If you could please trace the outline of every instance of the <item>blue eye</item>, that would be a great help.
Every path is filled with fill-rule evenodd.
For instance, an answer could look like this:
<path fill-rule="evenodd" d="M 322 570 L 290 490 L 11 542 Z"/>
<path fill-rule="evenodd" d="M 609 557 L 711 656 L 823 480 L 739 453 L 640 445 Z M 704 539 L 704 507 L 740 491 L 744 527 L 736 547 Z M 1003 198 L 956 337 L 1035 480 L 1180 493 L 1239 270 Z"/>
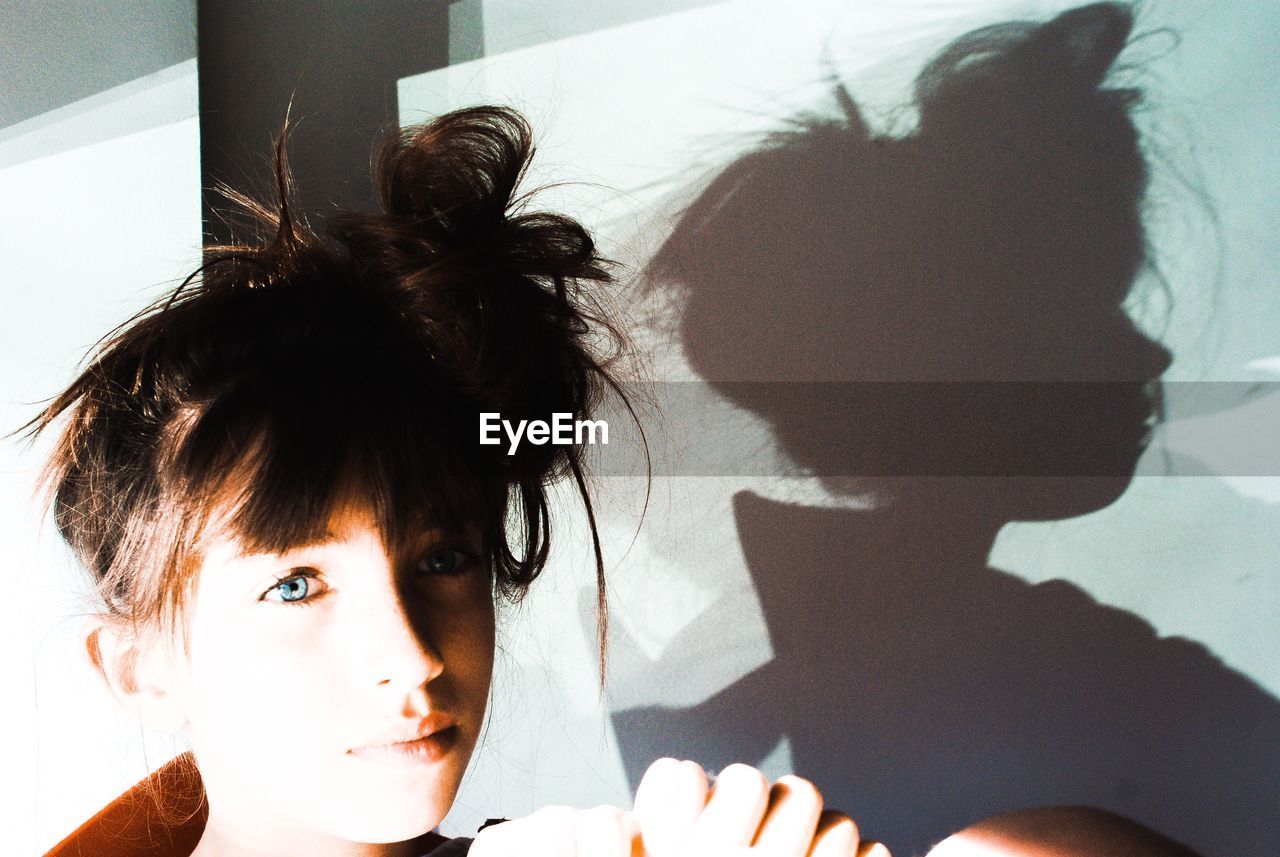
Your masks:
<path fill-rule="evenodd" d="M 471 554 L 455 549 L 450 548 L 431 551 L 420 559 L 417 568 L 419 572 L 430 575 L 451 577 L 465 574 L 474 558 Z"/>
<path fill-rule="evenodd" d="M 261 600 L 290 604 L 308 604 L 316 598 L 323 590 L 320 583 L 313 572 L 296 572 L 280 579 L 262 596 Z"/>
<path fill-rule="evenodd" d="M 281 594 L 281 600 L 286 602 L 299 601 L 306 598 L 309 588 L 309 582 L 307 578 L 301 577 L 292 577 L 281 582 L 274 588 Z"/>

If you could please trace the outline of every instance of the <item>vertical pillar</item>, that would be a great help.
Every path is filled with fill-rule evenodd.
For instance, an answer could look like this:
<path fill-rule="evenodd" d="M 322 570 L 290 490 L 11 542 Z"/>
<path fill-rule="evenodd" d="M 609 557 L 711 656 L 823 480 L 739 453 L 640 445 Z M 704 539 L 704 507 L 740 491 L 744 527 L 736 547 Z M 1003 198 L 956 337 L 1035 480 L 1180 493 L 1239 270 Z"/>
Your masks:
<path fill-rule="evenodd" d="M 368 175 L 369 151 L 380 133 L 397 122 L 396 82 L 403 77 L 441 67 L 449 63 L 449 3 L 444 0 L 379 0 L 375 4 L 358 0 L 200 0 L 198 7 L 198 48 L 204 229 L 206 242 L 226 242 L 232 234 L 215 210 L 226 206 L 220 196 L 209 190 L 219 182 L 260 194 L 270 191 L 270 148 L 288 113 L 295 125 L 288 150 L 301 201 L 308 211 L 321 213 L 334 204 L 356 208 L 372 206 L 372 189 Z"/>

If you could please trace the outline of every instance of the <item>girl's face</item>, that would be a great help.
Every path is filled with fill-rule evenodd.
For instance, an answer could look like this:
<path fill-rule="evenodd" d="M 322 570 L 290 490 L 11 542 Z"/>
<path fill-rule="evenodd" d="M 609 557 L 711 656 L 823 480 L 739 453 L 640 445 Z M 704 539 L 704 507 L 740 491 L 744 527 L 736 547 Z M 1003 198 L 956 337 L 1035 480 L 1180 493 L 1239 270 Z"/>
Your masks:
<path fill-rule="evenodd" d="M 174 659 L 170 694 L 187 720 L 187 734 L 209 796 L 209 830 L 237 842 L 265 848 L 337 839 L 359 842 L 393 842 L 413 838 L 434 827 L 448 811 L 483 723 L 493 661 L 494 621 L 492 587 L 476 541 L 447 539 L 427 528 L 398 549 L 385 544 L 367 507 L 352 503 L 332 516 L 326 540 L 278 554 L 247 555 L 232 537 L 220 538 L 206 551 L 188 616 L 188 655 Z"/>

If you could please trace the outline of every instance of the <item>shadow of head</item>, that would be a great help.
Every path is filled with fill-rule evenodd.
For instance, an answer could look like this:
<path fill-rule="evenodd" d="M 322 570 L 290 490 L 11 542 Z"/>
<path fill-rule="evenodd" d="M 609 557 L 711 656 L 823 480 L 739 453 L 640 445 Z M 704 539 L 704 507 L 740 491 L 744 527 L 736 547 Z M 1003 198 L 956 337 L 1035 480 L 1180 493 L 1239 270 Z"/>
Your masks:
<path fill-rule="evenodd" d="M 1154 416 L 1153 383 L 1169 365 L 1170 353 L 1136 329 L 1122 307 L 1147 257 L 1141 210 L 1148 169 L 1131 115 L 1140 93 L 1104 83 L 1133 26 L 1128 7 L 1104 2 L 1066 12 L 1045 23 L 1011 22 L 977 29 L 957 39 L 926 64 L 914 83 L 917 128 L 900 138 L 874 135 L 843 85 L 836 90 L 840 117 L 800 117 L 723 170 L 686 211 L 650 266 L 651 283 L 681 290 L 686 305 L 680 332 L 694 369 L 736 403 L 768 419 L 791 456 L 823 476 L 942 475 L 1090 477 L 1098 496 L 1081 502 L 1086 509 L 1109 503 L 1128 482 Z"/>

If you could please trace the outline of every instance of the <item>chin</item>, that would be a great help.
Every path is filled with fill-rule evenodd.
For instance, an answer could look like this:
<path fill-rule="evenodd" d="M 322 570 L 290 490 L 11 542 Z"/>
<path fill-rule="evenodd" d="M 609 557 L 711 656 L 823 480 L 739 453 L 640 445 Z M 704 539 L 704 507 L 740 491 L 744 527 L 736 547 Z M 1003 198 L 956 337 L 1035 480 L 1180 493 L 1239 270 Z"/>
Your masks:
<path fill-rule="evenodd" d="M 435 828 L 447 813 L 450 804 L 429 799 L 414 803 L 410 796 L 416 791 L 387 800 L 377 800 L 375 796 L 369 795 L 347 807 L 340 813 L 332 813 L 314 820 L 315 826 L 332 836 L 346 841 L 364 843 L 391 843 L 414 839 Z"/>
<path fill-rule="evenodd" d="M 415 821 L 406 818 L 394 820 L 388 819 L 369 820 L 367 819 L 353 820 L 353 824 L 345 825 L 343 831 L 333 831 L 340 838 L 349 842 L 367 844 L 386 844 L 402 842 L 416 839 L 436 827 L 443 818 L 443 814 L 428 821 Z"/>
<path fill-rule="evenodd" d="M 1120 423 L 1098 433 L 1107 439 L 1107 444 L 1078 449 L 1063 449 L 1058 457 L 1044 462 L 1043 474 L 1014 477 L 1000 480 L 1002 496 L 996 502 L 1008 521 L 1036 521 L 1065 520 L 1097 512 L 1115 503 L 1131 485 L 1141 457 L 1146 450 L 1148 429 L 1142 424 Z"/>
<path fill-rule="evenodd" d="M 1008 520 L 1037 521 L 1062 520 L 1083 516 L 1102 510 L 1120 498 L 1132 482 L 1132 476 L 1085 476 L 1023 477 L 1014 479 L 1015 485 L 1007 496 Z"/>
<path fill-rule="evenodd" d="M 324 797 L 301 810 L 307 813 L 300 821 L 338 839 L 361 843 L 391 843 L 413 839 L 435 828 L 449 811 L 461 779 L 461 768 L 451 759 L 442 764 L 419 767 L 402 767 L 373 765 L 359 760 L 347 760 L 337 770 L 329 771 L 331 787 L 323 790 Z"/>
<path fill-rule="evenodd" d="M 441 771 L 421 771 L 415 775 L 410 771 L 388 771 L 374 780 L 360 778 L 361 787 L 353 790 L 348 812 L 344 812 L 346 838 L 358 842 L 383 843 L 415 838 L 434 828 L 448 813 L 461 780 L 461 772 L 448 768 Z"/>

